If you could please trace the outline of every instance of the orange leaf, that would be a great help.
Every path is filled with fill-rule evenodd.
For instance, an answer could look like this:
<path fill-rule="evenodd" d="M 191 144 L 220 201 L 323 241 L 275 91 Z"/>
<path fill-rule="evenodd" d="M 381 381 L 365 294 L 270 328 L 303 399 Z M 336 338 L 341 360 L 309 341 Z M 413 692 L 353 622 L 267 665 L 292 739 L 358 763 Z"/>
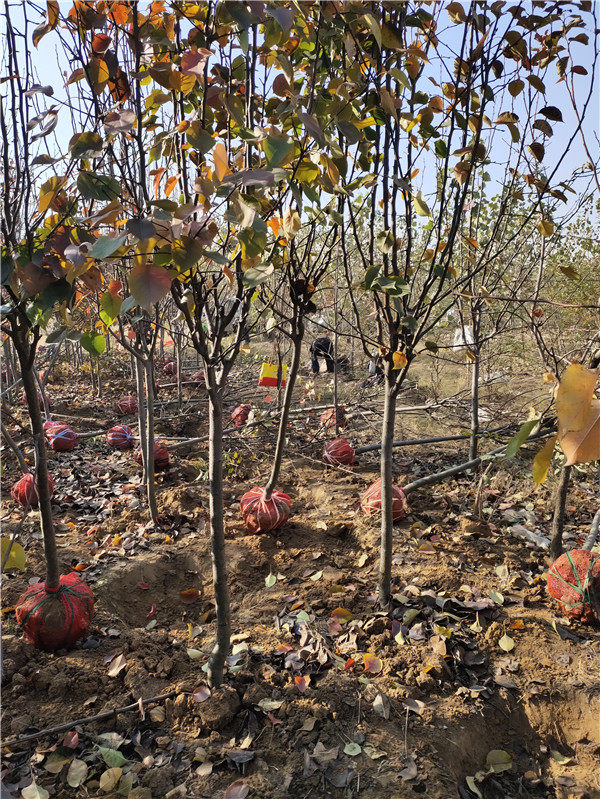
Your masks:
<path fill-rule="evenodd" d="M 165 196 L 168 198 L 175 188 L 179 180 L 180 176 L 179 174 L 168 178 L 165 185 Z"/>
<path fill-rule="evenodd" d="M 364 667 L 366 671 L 372 674 L 377 674 L 381 672 L 383 665 L 381 659 L 371 653 L 364 653 Z"/>
<path fill-rule="evenodd" d="M 310 676 L 296 676 L 294 679 L 296 685 L 300 693 L 304 693 L 308 690 L 310 682 Z"/>
<path fill-rule="evenodd" d="M 196 602 L 200 597 L 200 591 L 195 588 L 190 588 L 192 589 L 187 589 L 180 592 L 180 597 L 182 601 L 186 604 L 192 604 Z"/>
<path fill-rule="evenodd" d="M 569 432 L 559 439 L 559 443 L 566 457 L 566 465 L 572 465 L 578 463 L 585 463 L 600 460 L 600 399 L 592 399 L 581 429 Z"/>
<path fill-rule="evenodd" d="M 226 276 L 229 282 L 231 288 L 232 286 L 233 288 L 234 278 L 234 274 L 232 270 L 227 266 L 223 266 L 222 270 L 223 272 Z"/>
<path fill-rule="evenodd" d="M 220 181 L 228 174 L 231 172 L 228 165 L 228 155 L 225 146 L 221 141 L 215 145 L 213 152 L 213 158 L 215 167 L 215 171 L 218 179 Z"/>

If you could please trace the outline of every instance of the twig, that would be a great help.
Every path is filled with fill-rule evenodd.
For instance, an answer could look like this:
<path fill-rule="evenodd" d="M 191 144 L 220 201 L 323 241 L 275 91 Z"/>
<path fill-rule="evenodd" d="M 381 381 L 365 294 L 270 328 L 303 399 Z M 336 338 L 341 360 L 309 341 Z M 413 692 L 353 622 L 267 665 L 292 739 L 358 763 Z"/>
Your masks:
<path fill-rule="evenodd" d="M 105 720 L 110 718 L 119 713 L 134 711 L 140 708 L 140 699 L 132 704 L 107 711 L 90 717 L 78 719 L 70 722 L 41 730 L 19 738 L 3 742 L 3 746 L 10 747 L 14 747 L 45 736 L 65 731 L 79 725 L 83 725 Z M 159 702 L 176 696 L 177 692 L 173 690 L 165 694 L 141 700 L 141 706 Z"/>

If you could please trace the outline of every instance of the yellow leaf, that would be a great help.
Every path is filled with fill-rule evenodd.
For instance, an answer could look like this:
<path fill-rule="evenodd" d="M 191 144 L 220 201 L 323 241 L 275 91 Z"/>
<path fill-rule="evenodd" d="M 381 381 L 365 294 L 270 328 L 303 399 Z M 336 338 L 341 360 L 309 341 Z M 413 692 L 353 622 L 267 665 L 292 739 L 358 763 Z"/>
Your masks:
<path fill-rule="evenodd" d="M 10 545 L 10 539 L 6 537 L 2 537 L 0 541 L 0 554 L 1 560 L 3 563 L 10 546 L 10 553 L 4 568 L 8 569 L 15 568 L 22 571 L 25 569 L 26 557 L 26 553 L 22 546 L 17 541 L 13 541 L 11 548 Z"/>
<path fill-rule="evenodd" d="M 66 183 L 67 178 L 55 176 L 51 178 L 42 185 L 40 192 L 38 213 L 43 214 L 49 208 L 52 202 Z"/>
<path fill-rule="evenodd" d="M 580 430 L 568 432 L 558 440 L 566 458 L 566 465 L 571 465 L 577 463 L 585 463 L 600 460 L 600 400 L 592 399 L 583 424 Z"/>
<path fill-rule="evenodd" d="M 215 171 L 218 179 L 220 181 L 228 174 L 231 172 L 228 165 L 228 161 L 227 152 L 225 146 L 221 141 L 215 145 L 213 152 L 213 158 L 215 167 Z"/>
<path fill-rule="evenodd" d="M 540 233 L 543 237 L 548 237 L 552 235 L 554 231 L 554 223 L 551 221 L 546 219 L 542 219 L 537 223 L 537 228 Z"/>
<path fill-rule="evenodd" d="M 532 475 L 536 484 L 539 485 L 545 481 L 553 455 L 557 436 L 553 436 L 547 441 L 542 449 L 535 456 L 532 467 Z"/>
<path fill-rule="evenodd" d="M 284 213 L 282 222 L 285 235 L 290 239 L 294 238 L 299 231 L 301 226 L 301 221 L 298 212 L 290 207 Z"/>
<path fill-rule="evenodd" d="M 407 365 L 407 359 L 405 355 L 401 351 L 397 351 L 392 354 L 393 364 L 393 370 L 399 370 L 403 368 Z"/>
<path fill-rule="evenodd" d="M 588 417 L 590 407 L 599 370 L 589 370 L 581 364 L 574 363 L 569 365 L 563 374 L 556 395 L 556 410 L 558 418 L 559 436 L 563 436 L 569 431 L 577 431 L 582 429 Z"/>
<path fill-rule="evenodd" d="M 100 790 L 106 793 L 109 793 L 113 791 L 120 779 L 123 771 L 123 768 L 108 768 L 101 776 L 99 782 Z"/>

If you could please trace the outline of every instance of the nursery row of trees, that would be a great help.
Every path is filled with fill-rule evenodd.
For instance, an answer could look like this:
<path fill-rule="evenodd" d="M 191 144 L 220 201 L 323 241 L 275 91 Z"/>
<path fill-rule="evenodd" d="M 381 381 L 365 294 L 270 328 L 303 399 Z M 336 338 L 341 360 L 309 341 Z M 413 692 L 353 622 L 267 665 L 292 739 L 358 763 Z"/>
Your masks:
<path fill-rule="evenodd" d="M 417 355 L 442 348 L 439 332 L 451 312 L 473 331 L 466 352 L 472 364 L 471 459 L 477 457 L 479 368 L 491 337 L 518 324 L 532 332 L 544 364 L 559 374 L 563 366 L 545 323 L 544 288 L 549 282 L 579 279 L 565 256 L 573 246 L 567 231 L 588 216 L 598 177 L 594 162 L 574 165 L 566 156 L 582 141 L 587 154 L 585 119 L 594 95 L 598 29 L 591 3 L 516 5 L 507 10 L 504 3 L 224 2 L 76 2 L 71 6 L 49 0 L 41 23 L 31 3 L 18 14 L 5 5 L 6 59 L 0 115 L 5 183 L 2 228 L 2 329 L 14 346 L 31 420 L 49 587 L 59 585 L 43 432 L 34 367 L 40 341 L 76 340 L 95 357 L 103 353 L 108 335 L 134 356 L 137 373 L 140 434 L 150 513 L 158 518 L 153 476 L 155 352 L 165 314 L 174 317 L 202 362 L 209 406 L 210 526 L 218 635 L 208 668 L 212 684 L 221 682 L 231 631 L 224 540 L 223 493 L 223 399 L 227 381 L 248 336 L 275 328 L 291 341 L 291 356 L 272 471 L 263 495 L 267 502 L 278 484 L 293 393 L 307 326 L 325 288 L 335 294 L 339 319 L 368 357 L 382 356 L 385 400 L 381 434 L 382 511 L 379 598 L 386 605 L 391 593 L 394 434 L 397 399 Z M 65 92 L 42 84 L 30 50 L 52 36 L 65 76 Z M 576 245 L 597 258 L 591 230 Z M 593 304 L 584 292 L 574 302 L 593 319 Z M 582 361 L 593 348 L 592 337 L 581 342 Z"/>

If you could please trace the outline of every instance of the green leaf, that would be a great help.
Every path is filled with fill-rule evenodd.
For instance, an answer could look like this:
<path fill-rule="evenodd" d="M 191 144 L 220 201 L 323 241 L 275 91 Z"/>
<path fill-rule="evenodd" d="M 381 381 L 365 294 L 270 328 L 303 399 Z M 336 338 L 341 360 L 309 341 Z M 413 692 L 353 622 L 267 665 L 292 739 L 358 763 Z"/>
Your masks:
<path fill-rule="evenodd" d="M 446 141 L 442 139 L 438 139 L 435 143 L 434 147 L 436 155 L 441 158 L 447 158 L 448 152 Z"/>
<path fill-rule="evenodd" d="M 171 278 L 168 272 L 161 267 L 144 264 L 134 267 L 129 276 L 129 286 L 131 293 L 139 305 L 146 310 L 150 311 L 154 305 L 167 295 L 171 286 Z"/>
<path fill-rule="evenodd" d="M 3 563 L 10 546 L 10 553 L 4 568 L 9 569 L 15 568 L 22 571 L 25 569 L 26 559 L 26 553 L 22 546 L 17 541 L 13 541 L 12 546 L 9 538 L 3 536 L 0 540 L 0 546 L 1 550 L 0 554 L 1 560 Z"/>
<path fill-rule="evenodd" d="M 107 258 L 117 251 L 120 247 L 124 245 L 127 239 L 127 233 L 122 234 L 114 237 L 112 236 L 102 236 L 98 238 L 90 250 L 87 256 L 101 260 Z"/>
<path fill-rule="evenodd" d="M 538 112 L 551 121 L 562 122 L 563 118 L 561 111 L 557 107 L 553 106 L 546 106 Z"/>
<path fill-rule="evenodd" d="M 490 770 L 496 773 L 505 771 L 512 768 L 512 759 L 509 753 L 504 750 L 491 750 L 486 757 L 486 764 Z"/>
<path fill-rule="evenodd" d="M 118 316 L 122 306 L 123 302 L 119 296 L 112 295 L 110 292 L 105 292 L 100 299 L 100 319 L 108 326 L 110 326 Z"/>
<path fill-rule="evenodd" d="M 513 458 L 522 445 L 527 439 L 531 432 L 539 421 L 538 417 L 525 422 L 520 428 L 518 432 L 514 437 L 510 439 L 506 448 L 505 455 L 506 458 Z"/>
<path fill-rule="evenodd" d="M 115 749 L 99 746 L 99 752 L 104 761 L 109 768 L 119 768 L 128 763 L 128 761 L 121 752 Z"/>
<path fill-rule="evenodd" d="M 362 747 L 358 744 L 354 742 L 350 742 L 345 745 L 344 749 L 344 753 L 350 756 L 355 756 L 359 755 L 362 751 Z"/>
<path fill-rule="evenodd" d="M 376 243 L 378 248 L 382 253 L 386 254 L 392 251 L 395 244 L 395 240 L 392 231 L 384 230 L 379 233 L 376 238 Z"/>
<path fill-rule="evenodd" d="M 263 149 L 269 166 L 274 167 L 281 166 L 284 162 L 292 150 L 294 145 L 287 137 L 280 135 L 269 135 L 262 143 Z"/>
<path fill-rule="evenodd" d="M 204 248 L 202 242 L 198 239 L 187 237 L 183 237 L 181 240 L 173 242 L 171 246 L 171 253 L 173 262 L 181 269 L 187 270 L 195 266 L 202 257 L 204 253 Z"/>
<path fill-rule="evenodd" d="M 84 132 L 79 134 L 75 134 L 71 139 L 68 146 L 69 152 L 72 158 L 76 159 L 93 158 L 98 157 L 102 154 L 103 148 L 103 140 L 101 136 L 93 132 Z"/>
<path fill-rule="evenodd" d="M 87 332 L 82 335 L 80 340 L 82 347 L 88 351 L 92 357 L 96 357 L 102 354 L 106 348 L 106 340 L 105 336 L 91 332 Z"/>
<path fill-rule="evenodd" d="M 110 176 L 87 171 L 81 171 L 77 180 L 77 187 L 84 199 L 91 200 L 93 199 L 110 201 L 117 198 L 121 195 L 121 185 L 116 179 Z"/>
<path fill-rule="evenodd" d="M 366 271 L 365 275 L 364 286 L 366 290 L 370 290 L 373 286 L 374 282 L 379 274 L 381 267 L 380 265 L 375 265 L 369 267 Z"/>

